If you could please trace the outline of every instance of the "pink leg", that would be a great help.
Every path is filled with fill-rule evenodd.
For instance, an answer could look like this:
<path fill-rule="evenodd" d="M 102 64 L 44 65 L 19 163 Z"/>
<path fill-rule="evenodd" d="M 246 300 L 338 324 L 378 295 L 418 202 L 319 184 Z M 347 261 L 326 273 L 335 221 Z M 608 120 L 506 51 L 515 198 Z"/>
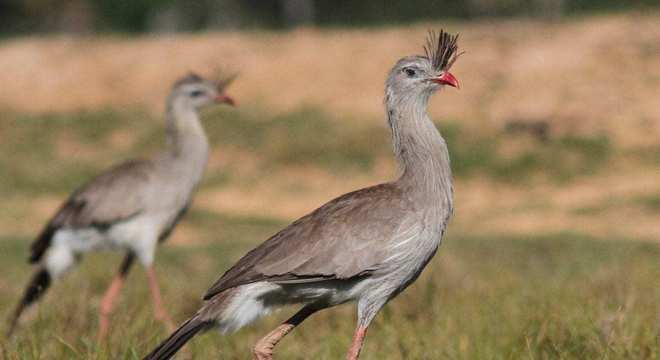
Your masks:
<path fill-rule="evenodd" d="M 147 269 L 147 274 L 149 282 L 150 289 L 153 299 L 154 310 L 156 319 L 164 323 L 168 331 L 174 331 L 175 327 L 173 322 L 170 316 L 164 308 L 162 299 L 155 272 L 153 266 L 149 266 Z"/>
<path fill-rule="evenodd" d="M 280 340 L 294 329 L 298 325 L 304 321 L 308 317 L 317 311 L 318 309 L 310 306 L 306 306 L 274 330 L 258 341 L 253 350 L 254 360 L 272 360 L 274 348 Z"/>
<path fill-rule="evenodd" d="M 117 275 L 113 280 L 111 284 L 107 290 L 102 300 L 100 308 L 100 325 L 98 333 L 98 338 L 102 339 L 106 337 L 109 329 L 109 317 L 115 304 L 116 300 L 121 289 L 123 287 L 124 279 L 121 275 Z"/>
<path fill-rule="evenodd" d="M 112 312 L 118 296 L 123 286 L 126 276 L 127 276 L 134 259 L 134 255 L 130 253 L 126 255 L 126 256 L 121 265 L 118 273 L 115 277 L 106 291 L 101 303 L 100 308 L 98 339 L 101 340 L 107 336 L 109 329 L 109 317 Z"/>
<path fill-rule="evenodd" d="M 346 360 L 358 360 L 360 352 L 366 335 L 367 327 L 358 327 L 354 335 L 352 343 L 347 355 Z"/>

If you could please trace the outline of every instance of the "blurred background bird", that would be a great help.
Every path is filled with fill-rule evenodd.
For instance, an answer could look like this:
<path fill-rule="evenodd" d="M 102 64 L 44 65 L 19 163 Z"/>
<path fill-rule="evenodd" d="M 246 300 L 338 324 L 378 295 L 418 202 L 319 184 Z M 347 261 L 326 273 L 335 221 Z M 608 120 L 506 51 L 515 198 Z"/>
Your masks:
<path fill-rule="evenodd" d="M 147 160 L 130 160 L 111 168 L 75 191 L 50 220 L 32 244 L 29 262 L 35 265 L 36 270 L 10 320 L 9 334 L 13 333 L 24 310 L 42 297 L 53 281 L 59 278 L 80 260 L 83 254 L 94 250 L 114 249 L 125 251 L 126 255 L 114 279 L 107 290 L 100 305 L 98 337 L 103 338 L 109 330 L 109 317 L 125 279 L 135 259 L 145 266 L 156 318 L 172 328 L 172 320 L 164 307 L 153 265 L 157 245 L 165 240 L 184 215 L 191 203 L 194 192 L 202 177 L 206 166 L 209 150 L 208 140 L 199 118 L 199 109 L 215 103 L 234 104 L 233 100 L 223 92 L 228 82 L 215 83 L 194 74 L 190 74 L 175 83 L 167 100 L 166 123 L 167 145 L 163 150 Z"/>

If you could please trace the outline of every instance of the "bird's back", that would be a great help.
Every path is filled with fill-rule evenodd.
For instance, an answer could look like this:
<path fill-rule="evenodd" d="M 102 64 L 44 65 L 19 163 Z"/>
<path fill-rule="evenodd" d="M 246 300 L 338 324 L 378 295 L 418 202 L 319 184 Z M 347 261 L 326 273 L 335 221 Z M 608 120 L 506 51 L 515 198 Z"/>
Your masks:
<path fill-rule="evenodd" d="M 174 175 L 165 173 L 172 167 L 151 159 L 149 160 L 131 160 L 111 168 L 96 177 L 74 192 L 69 197 L 47 224 L 31 246 L 30 262 L 34 263 L 39 261 L 51 244 L 55 233 L 61 229 L 82 229 L 91 228 L 104 232 L 114 226 L 152 212 L 157 212 L 163 220 L 159 230 L 160 235 L 166 235 L 187 208 L 194 185 L 189 185 L 178 180 Z"/>

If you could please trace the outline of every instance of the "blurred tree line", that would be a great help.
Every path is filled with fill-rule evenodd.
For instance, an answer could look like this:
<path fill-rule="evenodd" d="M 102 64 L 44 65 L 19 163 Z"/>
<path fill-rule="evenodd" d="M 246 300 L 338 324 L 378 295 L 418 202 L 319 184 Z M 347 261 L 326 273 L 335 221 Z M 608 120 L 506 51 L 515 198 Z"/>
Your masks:
<path fill-rule="evenodd" d="M 597 11 L 615 11 L 639 8 L 660 7 L 660 0 L 359 0 L 142 0 L 0 0 L 0 34 L 17 34 L 53 32 L 77 33 L 104 32 L 125 32 L 130 33 L 192 31 L 204 29 L 251 28 L 289 28 L 304 24 L 323 26 L 368 26 L 443 18 L 470 19 L 484 17 L 509 17 L 516 16 L 553 17 Z"/>

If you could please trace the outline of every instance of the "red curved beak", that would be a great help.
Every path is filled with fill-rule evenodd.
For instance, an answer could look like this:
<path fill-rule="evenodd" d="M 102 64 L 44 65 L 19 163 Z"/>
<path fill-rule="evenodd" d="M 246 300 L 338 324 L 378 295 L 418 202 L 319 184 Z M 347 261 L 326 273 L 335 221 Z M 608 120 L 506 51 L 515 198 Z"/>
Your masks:
<path fill-rule="evenodd" d="M 450 73 L 446 71 L 445 71 L 438 77 L 430 80 L 434 82 L 443 85 L 448 85 L 456 88 L 460 88 L 459 80 Z"/>
<path fill-rule="evenodd" d="M 236 102 L 229 96 L 224 93 L 222 93 L 218 95 L 214 99 L 216 103 L 220 104 L 224 103 L 229 105 L 232 106 L 236 106 Z"/>

